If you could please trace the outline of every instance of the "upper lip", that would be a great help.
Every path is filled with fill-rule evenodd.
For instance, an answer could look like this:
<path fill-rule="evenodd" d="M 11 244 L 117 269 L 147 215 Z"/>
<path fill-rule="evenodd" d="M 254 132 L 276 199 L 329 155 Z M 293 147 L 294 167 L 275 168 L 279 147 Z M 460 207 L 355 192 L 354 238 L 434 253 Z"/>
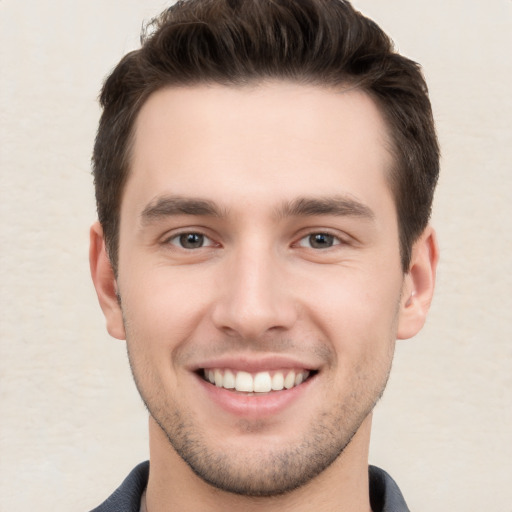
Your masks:
<path fill-rule="evenodd" d="M 285 369 L 293 369 L 318 370 L 318 364 L 314 364 L 291 356 L 281 355 L 250 356 L 240 354 L 208 359 L 193 365 L 192 371 L 196 371 L 204 369 L 210 369 L 223 368 L 240 371 L 245 371 L 250 373 L 254 373 L 262 371 L 275 371 Z"/>

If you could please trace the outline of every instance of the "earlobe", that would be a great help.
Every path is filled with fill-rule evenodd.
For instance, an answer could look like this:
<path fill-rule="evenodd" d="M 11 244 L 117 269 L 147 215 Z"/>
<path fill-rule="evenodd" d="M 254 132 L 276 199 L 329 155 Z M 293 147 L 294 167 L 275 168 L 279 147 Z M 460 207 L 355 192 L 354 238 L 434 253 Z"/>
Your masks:
<path fill-rule="evenodd" d="M 439 251 L 434 229 L 429 225 L 413 246 L 409 271 L 405 277 L 400 307 L 400 313 L 397 336 L 399 340 L 410 338 L 417 334 L 423 326 L 431 303 L 434 289 Z"/>
<path fill-rule="evenodd" d="M 99 222 L 95 222 L 90 229 L 90 239 L 89 258 L 91 274 L 101 308 L 105 317 L 108 331 L 110 335 L 118 339 L 125 339 L 125 333 L 121 308 L 118 300 L 116 280 L 107 252 L 102 228 Z"/>

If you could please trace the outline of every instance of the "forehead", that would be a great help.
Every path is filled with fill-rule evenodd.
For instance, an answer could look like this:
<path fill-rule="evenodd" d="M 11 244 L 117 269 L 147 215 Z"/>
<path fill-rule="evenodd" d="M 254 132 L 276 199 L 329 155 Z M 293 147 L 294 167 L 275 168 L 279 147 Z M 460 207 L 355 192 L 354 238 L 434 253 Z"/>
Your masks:
<path fill-rule="evenodd" d="M 163 89 L 151 95 L 141 110 L 136 121 L 129 177 L 123 200 L 141 208 L 160 194 L 193 195 L 216 200 L 215 195 L 222 195 L 222 202 L 243 198 L 256 201 L 260 196 L 268 200 L 290 200 L 299 195 L 321 195 L 337 193 L 356 196 L 370 189 L 388 189 L 386 177 L 392 162 L 389 146 L 388 130 L 376 105 L 368 95 L 356 89 L 330 89 L 284 82 L 275 82 L 256 86 L 234 87 L 215 85 Z"/>

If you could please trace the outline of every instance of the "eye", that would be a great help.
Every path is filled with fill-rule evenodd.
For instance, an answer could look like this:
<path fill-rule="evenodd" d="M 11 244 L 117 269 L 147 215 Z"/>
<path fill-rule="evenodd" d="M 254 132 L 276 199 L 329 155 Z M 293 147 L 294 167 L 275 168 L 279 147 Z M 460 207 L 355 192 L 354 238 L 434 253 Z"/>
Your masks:
<path fill-rule="evenodd" d="M 298 246 L 303 247 L 317 249 L 327 249 L 332 247 L 341 243 L 339 239 L 333 235 L 326 233 L 319 232 L 310 234 L 304 237 L 298 242 Z"/>
<path fill-rule="evenodd" d="M 198 249 L 204 247 L 212 246 L 215 244 L 211 239 L 200 233 L 194 232 L 186 232 L 174 236 L 169 239 L 168 243 L 181 248 L 189 250 Z"/>

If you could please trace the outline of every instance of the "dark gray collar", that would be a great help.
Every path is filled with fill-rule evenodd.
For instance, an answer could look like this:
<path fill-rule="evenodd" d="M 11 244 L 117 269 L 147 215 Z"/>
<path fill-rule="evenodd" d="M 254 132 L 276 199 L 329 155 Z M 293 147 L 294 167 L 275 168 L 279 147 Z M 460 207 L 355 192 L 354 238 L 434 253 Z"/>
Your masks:
<path fill-rule="evenodd" d="M 369 466 L 369 477 L 370 499 L 371 507 L 373 512 L 410 512 L 402 494 L 396 483 L 386 471 L 374 466 Z"/>
<path fill-rule="evenodd" d="M 147 484 L 149 473 L 149 460 L 135 467 L 116 491 L 101 505 L 90 512 L 139 512 L 141 497 Z M 400 490 L 392 478 L 384 471 L 374 466 L 369 466 L 369 476 L 370 498 L 371 506 L 373 512 L 410 512 L 407 506 Z"/>

